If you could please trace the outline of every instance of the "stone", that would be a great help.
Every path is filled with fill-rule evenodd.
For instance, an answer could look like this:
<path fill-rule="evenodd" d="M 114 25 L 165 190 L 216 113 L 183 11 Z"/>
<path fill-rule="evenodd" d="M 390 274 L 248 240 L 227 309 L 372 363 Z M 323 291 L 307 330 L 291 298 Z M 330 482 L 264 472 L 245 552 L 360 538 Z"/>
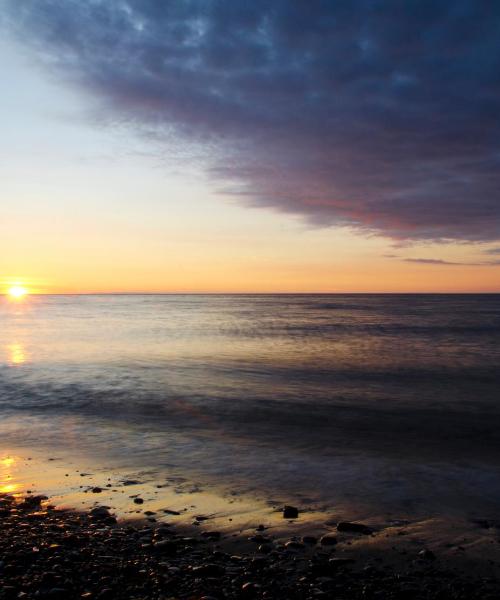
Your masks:
<path fill-rule="evenodd" d="M 328 562 L 329 566 L 335 568 L 346 566 L 354 563 L 356 559 L 348 558 L 331 558 Z"/>
<path fill-rule="evenodd" d="M 92 509 L 91 508 L 90 515 L 93 517 L 99 519 L 103 519 L 107 518 L 111 516 L 108 509 L 106 507 L 100 506 Z"/>
<path fill-rule="evenodd" d="M 316 545 L 317 543 L 317 538 L 313 536 L 307 536 L 307 535 L 302 537 L 302 542 L 305 544 L 312 545 Z"/>
<path fill-rule="evenodd" d="M 209 540 L 213 541 L 220 540 L 222 534 L 218 531 L 206 531 L 201 533 L 201 536 Z"/>
<path fill-rule="evenodd" d="M 294 519 L 298 518 L 299 514 L 299 512 L 298 508 L 289 505 L 285 505 L 283 509 L 283 517 L 286 519 Z"/>
<path fill-rule="evenodd" d="M 320 544 L 323 546 L 331 546 L 336 545 L 338 541 L 336 537 L 337 536 L 327 534 L 327 535 L 322 536 L 320 540 Z"/>
<path fill-rule="evenodd" d="M 302 550 L 306 547 L 305 546 L 304 544 L 295 540 L 291 540 L 285 543 L 285 548 L 288 550 Z"/>
<path fill-rule="evenodd" d="M 350 522 L 339 522 L 337 525 L 337 531 L 341 532 L 354 533 L 358 533 L 366 535 L 370 535 L 373 532 L 371 528 L 363 524 Z"/>
<path fill-rule="evenodd" d="M 213 563 L 207 563 L 193 568 L 192 571 L 193 574 L 198 577 L 219 577 L 225 575 L 225 569 L 221 566 L 217 564 Z"/>
<path fill-rule="evenodd" d="M 153 549 L 154 553 L 171 555 L 177 553 L 177 543 L 172 540 L 161 540 L 153 543 Z"/>

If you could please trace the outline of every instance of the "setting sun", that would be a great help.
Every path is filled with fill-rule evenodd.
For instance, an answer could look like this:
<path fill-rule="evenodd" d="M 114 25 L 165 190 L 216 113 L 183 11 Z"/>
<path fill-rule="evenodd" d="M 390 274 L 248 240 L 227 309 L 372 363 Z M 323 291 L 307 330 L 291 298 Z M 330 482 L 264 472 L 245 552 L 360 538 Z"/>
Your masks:
<path fill-rule="evenodd" d="M 27 295 L 28 293 L 27 289 L 25 287 L 17 285 L 14 285 L 9 288 L 7 292 L 10 297 L 18 299 L 23 297 Z"/>

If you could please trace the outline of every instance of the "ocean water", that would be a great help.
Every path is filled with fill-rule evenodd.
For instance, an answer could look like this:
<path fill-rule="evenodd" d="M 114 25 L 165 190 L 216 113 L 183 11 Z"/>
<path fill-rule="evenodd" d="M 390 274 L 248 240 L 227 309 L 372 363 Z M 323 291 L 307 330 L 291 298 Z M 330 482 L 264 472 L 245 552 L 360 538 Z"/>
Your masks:
<path fill-rule="evenodd" d="M 169 473 L 181 473 L 188 479 L 262 498 L 277 498 L 321 507 L 350 506 L 361 514 L 384 511 L 396 514 L 497 514 L 500 507 L 500 295 L 98 295 L 94 296 L 31 296 L 20 302 L 0 299 L 0 450 L 37 447 L 49 455 L 80 454 L 99 464 L 124 469 L 145 469 L 159 480 Z"/>

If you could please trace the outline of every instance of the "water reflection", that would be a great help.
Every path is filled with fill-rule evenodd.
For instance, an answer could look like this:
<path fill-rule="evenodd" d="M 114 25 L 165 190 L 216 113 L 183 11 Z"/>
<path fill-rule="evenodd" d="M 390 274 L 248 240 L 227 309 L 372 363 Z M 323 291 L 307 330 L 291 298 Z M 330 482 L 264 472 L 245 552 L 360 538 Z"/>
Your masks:
<path fill-rule="evenodd" d="M 27 359 L 26 349 L 24 345 L 20 343 L 15 343 L 7 346 L 7 349 L 9 364 L 13 366 L 17 366 L 25 363 Z"/>
<path fill-rule="evenodd" d="M 17 491 L 19 485 L 13 482 L 12 481 L 12 468 L 15 464 L 15 459 L 10 456 L 5 456 L 0 459 L 0 493 L 7 493 L 9 494 Z"/>

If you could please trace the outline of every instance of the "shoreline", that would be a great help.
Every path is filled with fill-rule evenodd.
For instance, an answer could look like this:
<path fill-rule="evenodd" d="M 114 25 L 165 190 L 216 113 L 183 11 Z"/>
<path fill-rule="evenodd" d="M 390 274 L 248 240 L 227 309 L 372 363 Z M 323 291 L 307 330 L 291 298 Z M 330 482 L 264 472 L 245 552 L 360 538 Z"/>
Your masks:
<path fill-rule="evenodd" d="M 453 598 L 467 600 L 496 598 L 500 589 L 498 564 L 490 565 L 489 573 L 482 573 L 474 561 L 467 561 L 462 552 L 454 557 L 416 545 L 409 551 L 406 536 L 395 536 L 389 541 L 391 552 L 385 544 L 387 533 L 332 524 L 332 532 L 322 539 L 312 535 L 292 536 L 285 540 L 264 525 L 257 526 L 251 536 L 235 536 L 205 528 L 198 530 L 180 525 L 118 520 L 108 508 L 102 506 L 83 512 L 55 509 L 47 497 L 30 494 L 17 497 L 0 494 L 0 599 L 22 598 L 99 599 L 189 599 L 220 600 L 232 598 L 295 599 L 335 598 L 348 600 L 366 598 L 407 598 L 424 599 Z"/>
<path fill-rule="evenodd" d="M 381 546 L 383 540 L 404 539 L 408 541 L 408 552 L 415 546 L 428 547 L 448 555 L 464 551 L 479 564 L 486 555 L 500 568 L 500 522 L 495 511 L 456 512 L 416 511 L 362 504 L 356 499 L 349 503 L 326 505 L 302 497 L 272 492 L 257 496 L 237 488 L 210 485 L 207 481 L 193 479 L 188 472 L 182 475 L 177 469 L 161 474 L 151 470 L 99 466 L 92 458 L 80 460 L 75 457 L 20 452 L 13 454 L 0 456 L 0 492 L 18 498 L 30 495 L 47 495 L 56 509 L 86 513 L 97 506 L 107 505 L 120 522 L 139 522 L 161 526 L 168 523 L 191 533 L 209 528 L 218 530 L 225 539 L 247 537 L 260 525 L 264 525 L 277 541 L 283 542 L 293 536 L 313 535 L 319 538 L 333 532 L 338 521 L 353 521 L 366 523 L 375 532 L 374 536 L 354 539 L 356 546 L 376 543 Z M 282 507 L 287 504 L 296 506 L 300 512 L 299 519 L 283 520 Z"/>

